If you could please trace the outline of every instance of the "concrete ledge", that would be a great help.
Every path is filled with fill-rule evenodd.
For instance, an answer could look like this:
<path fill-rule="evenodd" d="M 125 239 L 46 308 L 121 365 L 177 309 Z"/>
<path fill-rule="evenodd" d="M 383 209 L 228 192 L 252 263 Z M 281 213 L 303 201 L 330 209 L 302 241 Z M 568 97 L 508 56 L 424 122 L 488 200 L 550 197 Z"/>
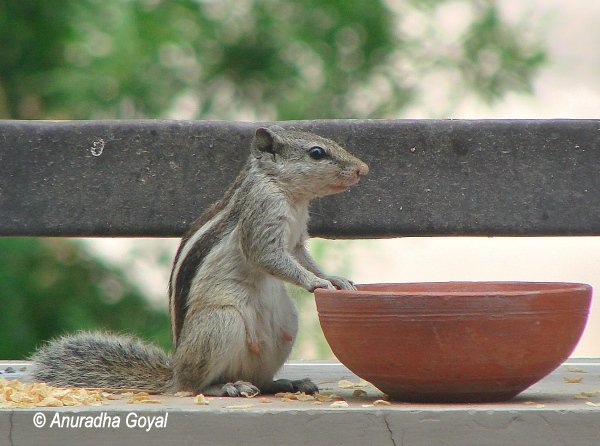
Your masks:
<path fill-rule="evenodd" d="M 591 204 L 600 202 L 598 170 L 600 163 L 600 120 L 490 121 L 326 120 L 285 122 L 280 125 L 309 130 L 337 140 L 366 161 L 372 170 L 360 185 L 345 193 L 323 199 L 313 205 L 311 234 L 328 237 L 372 237 L 424 235 L 600 235 L 600 207 Z M 90 121 L 56 122 L 0 121 L 0 235 L 117 236 L 178 236 L 213 201 L 220 196 L 245 161 L 253 129 L 266 123 L 146 120 L 142 121 Z"/>
<path fill-rule="evenodd" d="M 600 359 L 590 360 L 570 360 L 546 378 L 510 402 L 487 404 L 446 405 L 393 403 L 389 406 L 362 407 L 378 398 L 380 394 L 374 387 L 367 387 L 367 396 L 351 397 L 353 390 L 336 388 L 340 379 L 358 380 L 355 376 L 339 363 L 319 362 L 292 362 L 287 364 L 280 374 L 290 378 L 310 376 L 326 391 L 335 391 L 349 403 L 348 408 L 331 408 L 327 402 L 321 405 L 297 401 L 283 402 L 269 396 L 271 403 L 262 403 L 257 400 L 231 398 L 213 399 L 209 406 L 197 406 L 188 398 L 160 396 L 161 405 L 131 405 L 123 401 L 113 401 L 102 407 L 47 409 L 0 410 L 0 444 L 13 446 L 78 444 L 159 445 L 169 444 L 212 445 L 241 444 L 254 446 L 311 444 L 320 445 L 377 445 L 382 444 L 410 446 L 442 445 L 449 446 L 511 446 L 515 445 L 540 446 L 590 446 L 598 444 L 600 437 L 600 408 L 586 403 L 600 404 L 600 396 L 577 399 L 581 392 L 600 391 Z M 78 428 L 49 427 L 53 419 L 84 416 L 119 418 L 120 427 Z M 127 418 L 163 417 L 168 413 L 166 427 L 148 430 L 127 426 Z M 46 419 L 46 427 L 34 428 L 33 419 L 37 412 L 43 413 Z M 582 383 L 566 384 L 563 376 L 582 376 Z M 224 406 L 252 403 L 253 407 L 241 409 L 228 409 Z M 26 376 L 19 372 L 20 364 L 14 363 L 17 373 L 7 373 L 3 376 Z M 2 363 L 0 370 L 9 364 Z"/>

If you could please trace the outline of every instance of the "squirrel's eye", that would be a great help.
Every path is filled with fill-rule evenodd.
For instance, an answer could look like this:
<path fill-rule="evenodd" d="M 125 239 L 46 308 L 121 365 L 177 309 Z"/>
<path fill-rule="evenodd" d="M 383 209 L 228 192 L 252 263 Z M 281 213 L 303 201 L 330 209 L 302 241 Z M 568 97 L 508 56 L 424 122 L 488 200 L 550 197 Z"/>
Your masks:
<path fill-rule="evenodd" d="M 308 153 L 310 157 L 316 160 L 319 160 L 325 157 L 326 153 L 324 149 L 323 148 L 318 146 L 315 146 L 310 149 Z"/>

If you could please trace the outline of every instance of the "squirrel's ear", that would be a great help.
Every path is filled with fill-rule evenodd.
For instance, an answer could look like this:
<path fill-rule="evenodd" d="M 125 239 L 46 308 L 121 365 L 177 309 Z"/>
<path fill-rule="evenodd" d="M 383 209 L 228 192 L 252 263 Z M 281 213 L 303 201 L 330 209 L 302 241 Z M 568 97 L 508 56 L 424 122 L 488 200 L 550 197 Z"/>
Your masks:
<path fill-rule="evenodd" d="M 277 126 L 266 128 L 261 127 L 256 130 L 252 145 L 253 150 L 260 152 L 265 152 L 270 153 L 274 155 L 279 152 L 278 147 L 278 137 L 275 132 L 276 130 L 272 128 Z"/>

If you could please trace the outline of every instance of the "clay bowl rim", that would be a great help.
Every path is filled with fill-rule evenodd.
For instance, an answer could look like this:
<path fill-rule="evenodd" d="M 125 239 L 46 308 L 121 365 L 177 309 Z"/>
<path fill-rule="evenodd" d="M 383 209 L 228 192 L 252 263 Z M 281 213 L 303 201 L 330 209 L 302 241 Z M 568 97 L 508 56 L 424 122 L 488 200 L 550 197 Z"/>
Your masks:
<path fill-rule="evenodd" d="M 589 293 L 594 290 L 590 284 L 575 282 L 527 281 L 435 281 L 433 282 L 383 282 L 355 284 L 356 290 L 329 289 L 321 288 L 315 290 L 315 295 L 322 297 L 349 297 L 353 298 L 360 297 L 408 297 L 415 296 L 438 297 L 473 297 L 477 296 L 486 297 L 496 297 L 501 296 L 510 297 L 555 294 L 578 291 L 585 291 Z M 463 285 L 472 286 L 485 285 L 514 286 L 516 289 L 506 290 L 499 289 L 495 290 L 454 290 L 450 289 L 428 290 L 392 290 L 360 289 L 360 287 L 370 287 L 385 286 L 392 287 L 401 286 L 417 285 L 423 287 L 429 285 Z M 530 287 L 530 289 L 524 288 L 518 290 L 518 286 Z"/>

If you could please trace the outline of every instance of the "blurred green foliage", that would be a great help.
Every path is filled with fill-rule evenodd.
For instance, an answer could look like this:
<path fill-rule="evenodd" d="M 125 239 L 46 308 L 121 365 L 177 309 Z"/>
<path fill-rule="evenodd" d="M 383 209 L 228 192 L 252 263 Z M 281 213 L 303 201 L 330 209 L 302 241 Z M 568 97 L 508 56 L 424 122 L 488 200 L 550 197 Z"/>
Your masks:
<path fill-rule="evenodd" d="M 544 62 L 545 52 L 537 37 L 530 37 L 531 25 L 526 19 L 516 24 L 503 19 L 494 0 L 477 0 L 182 0 L 172 1 L 150 0 L 4 0 L 0 5 L 0 118 L 23 119 L 176 118 L 273 120 L 358 117 L 363 118 L 397 117 L 429 87 L 420 80 L 434 73 L 455 79 L 452 91 L 456 98 L 471 93 L 491 102 L 510 91 L 529 91 L 534 74 Z M 76 242 L 56 240 L 0 239 L 0 338 L 0 357 L 20 358 L 30 353 L 37 343 L 62 332 L 98 326 L 136 332 L 168 347 L 168 325 L 165 313 L 152 309 L 122 274 L 82 251 Z M 439 21 L 455 13 L 454 5 L 464 12 L 462 29 L 448 39 Z M 324 245 L 316 244 L 317 257 L 325 256 Z"/>
<path fill-rule="evenodd" d="M 530 22 L 513 23 L 504 20 L 493 0 L 374 0 L 369 2 L 354 0 L 78 0 L 4 0 L 0 7 L 0 118 L 63 119 L 163 117 L 186 111 L 186 117 L 283 119 L 359 117 L 394 117 L 428 86 L 419 84 L 420 77 L 433 73 L 458 74 L 456 88 L 464 88 L 490 101 L 509 91 L 529 89 L 532 76 L 544 61 L 544 49 L 529 34 Z M 441 8 L 454 5 L 462 6 L 463 15 L 449 19 L 468 22 L 459 33 L 448 38 L 440 34 L 439 16 L 457 15 L 456 10 Z"/>
<path fill-rule="evenodd" d="M 154 309 L 132 284 L 124 277 L 123 273 L 91 256 L 75 242 L 67 242 L 57 239 L 5 238 L 0 240 L 0 302 L 2 309 L 0 316 L 0 358 L 9 359 L 21 358 L 31 353 L 39 343 L 59 334 L 84 329 L 99 328 L 137 333 L 167 348 L 171 347 L 168 317 L 163 310 Z"/>

